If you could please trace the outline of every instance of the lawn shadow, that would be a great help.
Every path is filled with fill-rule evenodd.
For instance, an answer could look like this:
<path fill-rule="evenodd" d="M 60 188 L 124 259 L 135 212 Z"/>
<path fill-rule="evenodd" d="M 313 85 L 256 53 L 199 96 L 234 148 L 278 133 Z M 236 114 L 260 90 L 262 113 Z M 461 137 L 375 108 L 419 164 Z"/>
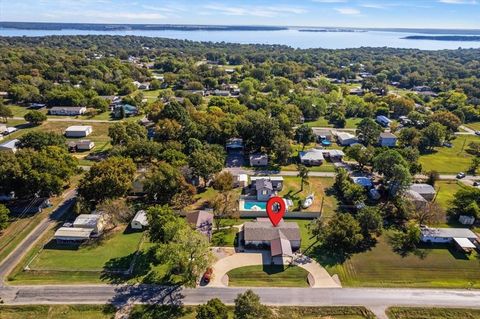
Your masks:
<path fill-rule="evenodd" d="M 185 307 L 174 305 L 175 306 L 167 305 L 146 305 L 136 309 L 135 309 L 130 313 L 129 318 L 132 319 L 155 318 L 156 319 L 170 319 L 183 318 L 190 313 L 192 310 L 184 308 Z"/>
<path fill-rule="evenodd" d="M 43 249 L 46 250 L 68 250 L 75 251 L 80 249 L 81 244 L 77 243 L 69 243 L 61 244 L 57 243 L 55 239 L 51 239 L 48 243 L 44 245 Z"/>
<path fill-rule="evenodd" d="M 147 275 L 151 270 L 152 253 L 150 250 L 146 251 L 142 250 L 123 257 L 113 258 L 106 262 L 100 276 L 101 280 L 113 284 L 119 284 L 124 283 L 134 278 L 139 278 Z"/>
<path fill-rule="evenodd" d="M 264 263 L 262 266 L 262 269 L 266 274 L 271 275 L 272 275 L 284 272 L 286 269 L 290 267 L 291 266 L 277 265 L 269 265 Z"/>

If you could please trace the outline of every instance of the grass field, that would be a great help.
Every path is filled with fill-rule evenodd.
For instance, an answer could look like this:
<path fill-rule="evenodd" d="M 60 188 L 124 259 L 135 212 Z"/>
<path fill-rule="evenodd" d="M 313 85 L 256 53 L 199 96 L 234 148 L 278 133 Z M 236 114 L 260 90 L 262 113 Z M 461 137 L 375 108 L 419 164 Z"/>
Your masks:
<path fill-rule="evenodd" d="M 480 309 L 467 309 L 445 308 L 408 308 L 392 307 L 387 310 L 387 313 L 390 319 L 480 319 Z"/>
<path fill-rule="evenodd" d="M 437 148 L 433 153 L 420 156 L 419 162 L 421 163 L 424 171 L 429 171 L 434 170 L 444 174 L 456 174 L 459 172 L 466 172 L 470 166 L 473 156 L 466 152 L 469 143 L 475 141 L 480 143 L 480 137 L 471 135 L 462 135 L 464 136 L 459 136 L 452 142 L 453 146 L 452 148 L 444 147 Z"/>
<path fill-rule="evenodd" d="M 28 259 L 24 260 L 24 264 L 30 262 L 29 267 L 30 271 L 24 271 L 23 267 L 17 267 L 17 270 L 8 279 L 13 284 L 19 284 L 23 283 L 36 284 L 44 283 L 55 284 L 68 282 L 73 283 L 96 282 L 102 282 L 102 273 L 106 270 L 127 270 L 133 260 L 133 256 L 139 246 L 142 237 L 142 233 L 124 233 L 123 229 L 116 232 L 109 237 L 99 243 L 81 247 L 77 249 L 70 247 L 62 247 L 50 242 L 36 254 L 36 250 L 31 251 Z"/>
<path fill-rule="evenodd" d="M 437 191 L 436 203 L 438 203 L 443 209 L 447 210 L 450 205 L 450 201 L 453 200 L 455 193 L 462 188 L 466 186 L 458 181 L 450 181 L 444 180 L 446 181 L 437 181 L 435 184 L 435 188 Z"/>
<path fill-rule="evenodd" d="M 474 122 L 470 123 L 464 125 L 474 130 L 480 130 L 480 122 Z"/>
<path fill-rule="evenodd" d="M 284 266 L 260 265 L 248 266 L 234 269 L 227 273 L 229 280 L 229 286 L 240 287 L 308 287 L 308 282 L 307 280 L 308 272 L 302 268 L 295 266 L 284 268 Z"/>
<path fill-rule="evenodd" d="M 53 306 L 41 305 L 33 305 L 31 306 L 0 306 L 0 319 L 76 319 L 80 318 L 85 319 L 113 319 L 116 311 L 113 306 L 105 305 L 57 305 Z"/>
<path fill-rule="evenodd" d="M 213 233 L 211 240 L 211 245 L 214 246 L 230 247 L 234 247 L 235 243 L 235 240 L 238 232 L 238 228 L 234 227 L 230 227 L 232 228 L 218 230 L 218 231 L 214 230 Z"/>
<path fill-rule="evenodd" d="M 300 210 L 300 202 L 304 200 L 309 194 L 313 193 L 315 196 L 314 204 L 304 211 L 319 212 L 321 209 L 323 200 L 323 208 L 322 213 L 326 216 L 333 214 L 337 207 L 337 200 L 332 196 L 326 196 L 325 192 L 334 182 L 333 178 L 315 177 L 310 177 L 308 180 L 309 185 L 304 185 L 304 190 L 301 192 L 301 180 L 299 177 L 285 176 L 283 189 L 279 195 L 284 197 L 288 197 L 292 199 L 295 205 L 293 210 Z"/>
<path fill-rule="evenodd" d="M 368 251 L 354 255 L 342 264 L 337 264 L 320 253 L 311 253 L 327 270 L 331 275 L 338 274 L 343 285 L 350 286 L 395 287 L 431 287 L 454 288 L 480 288 L 480 257 L 474 254 L 468 258 L 445 246 L 438 246 L 434 249 L 420 249 L 424 256 L 410 255 L 403 257 L 393 252 L 384 234 L 375 247 Z"/>
<path fill-rule="evenodd" d="M 373 319 L 374 317 L 372 313 L 363 307 L 269 307 L 275 315 L 275 319 Z M 191 307 L 173 308 L 168 306 L 150 305 L 136 305 L 133 309 L 130 318 L 133 319 L 145 319 L 149 318 L 162 319 L 195 319 L 196 315 L 195 307 Z M 229 306 L 228 309 L 228 319 L 234 319 L 233 307 Z"/>
<path fill-rule="evenodd" d="M 333 125 L 328 123 L 328 120 L 321 116 L 318 120 L 310 122 L 308 122 L 304 123 L 311 127 L 333 127 Z M 345 128 L 356 128 L 358 124 L 363 119 L 357 118 L 348 118 L 347 120 L 346 118 L 346 123 Z"/>

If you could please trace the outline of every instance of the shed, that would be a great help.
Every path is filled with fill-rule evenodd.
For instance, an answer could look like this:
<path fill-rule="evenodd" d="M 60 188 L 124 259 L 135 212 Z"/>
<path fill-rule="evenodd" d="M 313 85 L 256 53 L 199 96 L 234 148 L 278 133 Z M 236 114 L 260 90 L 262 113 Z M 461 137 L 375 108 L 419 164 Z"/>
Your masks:
<path fill-rule="evenodd" d="M 392 122 L 389 118 L 383 115 L 380 115 L 376 117 L 376 122 L 385 127 L 389 127 Z"/>
<path fill-rule="evenodd" d="M 93 141 L 89 140 L 81 140 L 77 142 L 76 141 L 76 146 L 77 150 L 82 151 L 86 151 L 90 150 L 94 148 L 95 144 Z"/>
<path fill-rule="evenodd" d="M 66 137 L 75 138 L 81 137 L 85 137 L 89 135 L 93 132 L 93 130 L 92 126 L 71 126 L 66 129 L 65 134 Z"/>
<path fill-rule="evenodd" d="M 143 210 L 139 210 L 134 217 L 131 222 L 131 227 L 132 229 L 141 230 L 146 228 L 147 226 L 148 228 L 148 222 L 146 214 L 147 213 Z"/>
<path fill-rule="evenodd" d="M 206 235 L 210 238 L 213 226 L 213 221 L 214 217 L 213 213 L 206 211 L 202 210 L 196 212 L 190 213 L 186 215 L 186 219 L 188 223 L 189 224 L 195 229 L 200 232 Z"/>
<path fill-rule="evenodd" d="M 236 176 L 236 185 L 239 187 L 243 188 L 248 186 L 248 175 L 246 174 L 240 174 Z"/>
<path fill-rule="evenodd" d="M 466 252 L 470 252 L 476 248 L 476 247 L 469 239 L 465 238 L 453 238 L 455 245 L 456 246 L 461 250 Z"/>

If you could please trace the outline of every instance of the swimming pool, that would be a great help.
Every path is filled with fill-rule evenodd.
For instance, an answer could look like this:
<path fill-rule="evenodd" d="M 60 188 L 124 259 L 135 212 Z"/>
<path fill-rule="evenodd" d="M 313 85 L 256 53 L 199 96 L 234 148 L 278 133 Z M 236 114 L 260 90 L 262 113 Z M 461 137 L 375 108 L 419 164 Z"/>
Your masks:
<path fill-rule="evenodd" d="M 254 201 L 248 200 L 243 202 L 243 209 L 246 210 L 258 211 L 259 210 L 266 210 L 266 202 Z"/>

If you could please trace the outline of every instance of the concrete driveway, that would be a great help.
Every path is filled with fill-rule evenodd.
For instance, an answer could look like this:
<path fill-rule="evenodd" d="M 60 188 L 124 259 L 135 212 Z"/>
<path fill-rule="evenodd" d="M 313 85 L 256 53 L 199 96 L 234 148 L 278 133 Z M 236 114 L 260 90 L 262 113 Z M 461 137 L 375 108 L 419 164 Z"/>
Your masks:
<path fill-rule="evenodd" d="M 255 251 L 257 252 L 239 253 L 235 253 L 220 259 L 212 266 L 213 272 L 213 277 L 207 287 L 224 287 L 228 286 L 228 278 L 226 274 L 233 269 L 247 266 L 262 265 L 271 265 L 271 257 L 269 251 Z M 304 269 L 309 272 L 309 280 L 311 288 L 340 288 L 341 286 L 338 282 L 334 280 L 322 266 L 308 257 L 301 255 L 296 255 L 294 259 L 294 264 Z"/>

